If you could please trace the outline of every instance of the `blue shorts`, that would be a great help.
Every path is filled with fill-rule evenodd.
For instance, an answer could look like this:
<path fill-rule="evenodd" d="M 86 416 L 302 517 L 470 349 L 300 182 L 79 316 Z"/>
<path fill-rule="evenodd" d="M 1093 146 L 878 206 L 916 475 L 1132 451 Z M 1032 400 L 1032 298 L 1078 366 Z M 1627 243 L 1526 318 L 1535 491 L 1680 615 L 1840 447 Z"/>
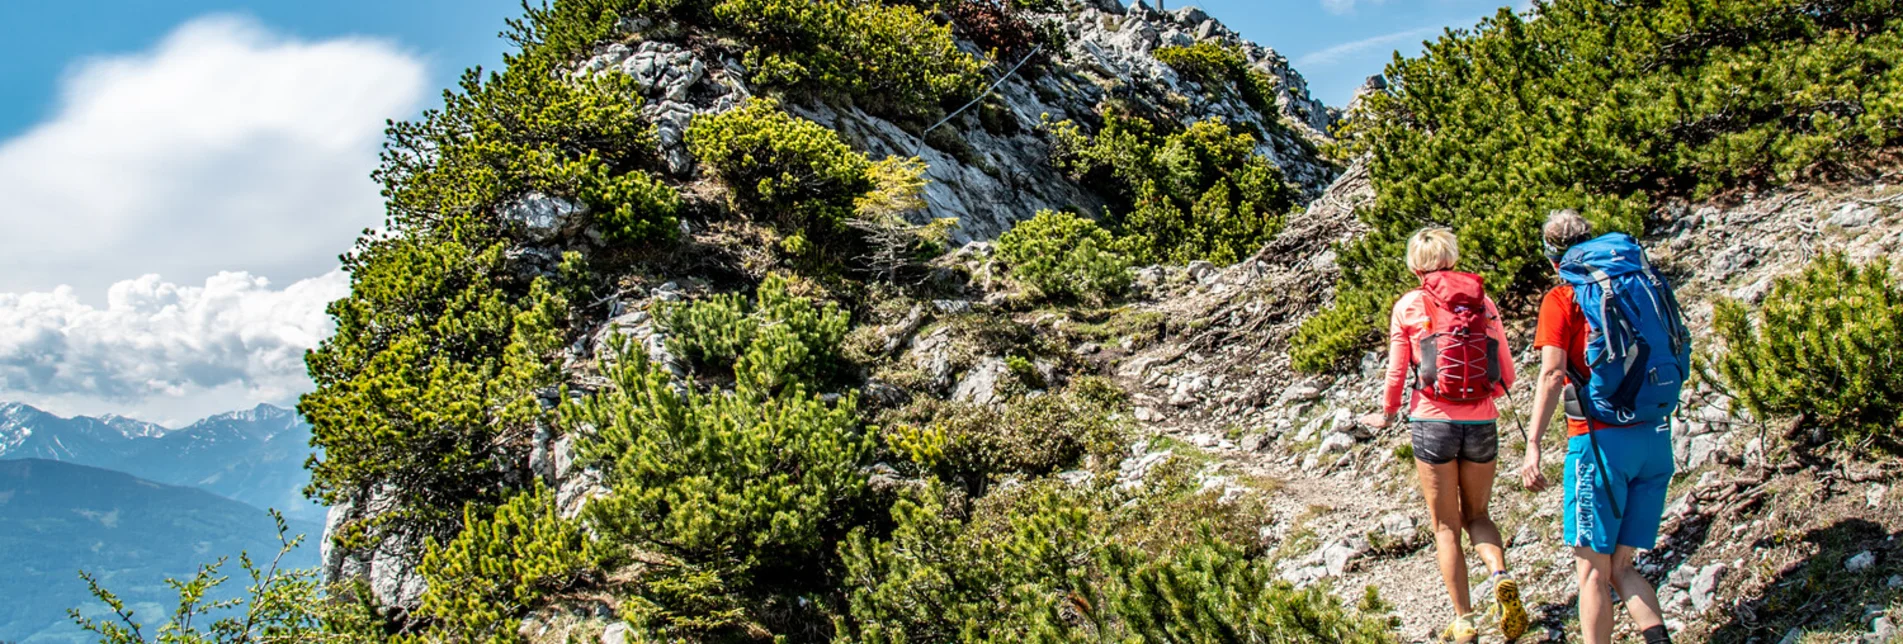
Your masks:
<path fill-rule="evenodd" d="M 1646 551 L 1655 547 L 1664 509 L 1668 486 L 1675 472 L 1669 424 L 1650 425 L 1601 429 L 1595 432 L 1605 471 L 1601 477 L 1600 462 L 1592 453 L 1594 436 L 1585 435 L 1570 437 L 1565 463 L 1564 538 L 1569 545 L 1589 548 L 1598 553 L 1611 554 L 1619 544 Z M 1620 512 L 1616 517 L 1613 508 L 1615 501 Z"/>

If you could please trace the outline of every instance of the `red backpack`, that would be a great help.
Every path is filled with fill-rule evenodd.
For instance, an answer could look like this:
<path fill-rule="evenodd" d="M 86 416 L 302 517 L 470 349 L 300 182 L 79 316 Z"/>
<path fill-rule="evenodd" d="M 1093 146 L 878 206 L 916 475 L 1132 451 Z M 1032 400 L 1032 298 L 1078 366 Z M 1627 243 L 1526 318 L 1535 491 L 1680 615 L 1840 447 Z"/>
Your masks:
<path fill-rule="evenodd" d="M 1416 388 L 1434 399 L 1457 402 L 1472 402 L 1489 398 L 1500 381 L 1499 357 L 1501 349 L 1499 342 L 1487 333 L 1488 321 L 1483 279 L 1476 274 L 1450 271 L 1440 271 L 1423 275 L 1421 290 L 1428 314 L 1428 324 L 1417 341 Z"/>

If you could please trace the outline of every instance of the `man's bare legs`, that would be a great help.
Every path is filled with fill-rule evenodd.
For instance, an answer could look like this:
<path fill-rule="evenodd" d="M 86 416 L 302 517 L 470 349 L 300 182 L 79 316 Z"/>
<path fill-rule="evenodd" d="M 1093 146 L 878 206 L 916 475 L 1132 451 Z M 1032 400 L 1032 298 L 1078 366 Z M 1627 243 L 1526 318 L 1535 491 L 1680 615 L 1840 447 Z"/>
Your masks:
<path fill-rule="evenodd" d="M 1580 623 L 1584 640 L 1590 644 L 1609 644 L 1612 640 L 1614 618 L 1611 590 L 1616 589 L 1625 600 L 1626 610 L 1640 631 L 1663 623 L 1658 600 L 1652 585 L 1634 568 L 1635 548 L 1621 545 L 1609 556 L 1584 547 L 1574 547 L 1577 564 Z"/>

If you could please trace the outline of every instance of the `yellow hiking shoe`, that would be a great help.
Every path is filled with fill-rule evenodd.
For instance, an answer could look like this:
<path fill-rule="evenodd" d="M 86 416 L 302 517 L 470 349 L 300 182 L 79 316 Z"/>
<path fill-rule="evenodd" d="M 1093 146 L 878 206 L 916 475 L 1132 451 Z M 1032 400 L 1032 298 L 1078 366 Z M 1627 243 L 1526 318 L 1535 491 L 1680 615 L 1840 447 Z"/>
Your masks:
<path fill-rule="evenodd" d="M 1473 614 L 1456 617 L 1442 633 L 1440 639 L 1444 642 L 1451 642 L 1455 644 L 1470 644 L 1478 640 L 1478 632 L 1473 619 Z"/>
<path fill-rule="evenodd" d="M 1499 624 L 1503 637 L 1508 641 L 1516 640 L 1525 634 L 1529 626 L 1529 617 L 1525 610 L 1517 582 L 1509 576 L 1502 573 L 1495 576 L 1494 593 L 1500 620 Z"/>

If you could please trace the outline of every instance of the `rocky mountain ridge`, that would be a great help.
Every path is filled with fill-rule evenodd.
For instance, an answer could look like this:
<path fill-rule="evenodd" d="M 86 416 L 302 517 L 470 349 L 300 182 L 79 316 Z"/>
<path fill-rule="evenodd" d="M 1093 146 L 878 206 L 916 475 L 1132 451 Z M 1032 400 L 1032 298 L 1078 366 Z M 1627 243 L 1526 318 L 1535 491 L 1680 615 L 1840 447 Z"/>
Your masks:
<path fill-rule="evenodd" d="M 935 139 L 858 107 L 819 103 L 788 106 L 794 113 L 835 130 L 873 158 L 916 155 L 926 162 L 925 207 L 912 215 L 916 220 L 957 219 L 954 242 L 992 239 L 1040 209 L 1071 209 L 1094 213 L 1103 210 L 1103 198 L 1080 186 L 1047 163 L 1050 142 L 1038 132 L 1042 123 L 1073 119 L 1093 122 L 1097 105 L 1109 96 L 1126 100 L 1185 124 L 1213 118 L 1261 135 L 1255 151 L 1270 160 L 1311 199 L 1330 183 L 1338 170 L 1318 154 L 1338 113 L 1309 95 L 1306 82 L 1283 55 L 1247 40 L 1195 6 L 1160 12 L 1138 2 L 1126 8 L 1117 0 L 1106 0 L 1067 14 L 1027 14 L 1062 25 L 1069 43 L 1048 68 L 1003 76 L 1016 61 L 992 61 L 993 94 L 942 124 Z M 684 139 L 691 118 L 729 111 L 755 92 L 745 83 L 746 70 L 738 60 L 682 42 L 681 28 L 630 18 L 619 27 L 626 42 L 610 43 L 576 66 L 575 75 L 619 73 L 632 77 L 647 95 L 641 111 L 655 123 L 662 156 L 670 173 L 685 180 L 697 171 Z M 1153 55 L 1158 47 L 1213 43 L 1237 48 L 1251 69 L 1275 78 L 1274 113 L 1262 113 L 1238 97 L 1188 80 Z M 585 209 L 573 202 L 536 194 L 502 213 L 546 237 L 571 228 Z M 985 54 L 977 46 L 962 40 L 961 47 L 982 58 Z"/>
<path fill-rule="evenodd" d="M 316 520 L 324 510 L 303 497 L 301 490 L 309 478 L 302 465 L 310 452 L 310 427 L 294 411 L 267 404 L 212 416 L 174 429 L 117 415 L 61 417 L 17 402 L 0 406 L 0 459 L 47 459 L 115 470 L 163 483 L 196 487 L 262 508 L 275 508 L 296 519 Z"/>
<path fill-rule="evenodd" d="M 1158 288 L 1138 308 L 1185 322 L 1139 344 L 1080 346 L 1132 392 L 1136 419 L 1165 442 L 1136 444 L 1124 471 L 1133 479 L 1171 452 L 1215 455 L 1203 475 L 1211 486 L 1271 497 L 1277 518 L 1264 532 L 1270 540 L 1312 539 L 1307 555 L 1284 560 L 1282 578 L 1303 585 L 1329 580 L 1346 597 L 1371 584 L 1398 607 L 1404 634 L 1425 641 L 1444 618 L 1445 601 L 1410 465 L 1401 456 L 1409 441 L 1403 432 L 1360 427 L 1355 419 L 1378 408 L 1386 355 L 1369 351 L 1352 373 L 1315 377 L 1294 372 L 1278 352 L 1303 319 L 1328 301 L 1335 278 L 1331 245 L 1358 233 L 1352 210 L 1375 197 L 1359 168 L 1353 168 L 1257 258 L 1230 267 L 1199 266 L 1153 269 Z M 1847 464 L 1842 471 L 1814 472 L 1770 446 L 1782 430 L 1753 418 L 1732 398 L 1702 379 L 1687 391 L 1672 426 L 1681 484 L 1675 485 L 1661 547 L 1642 558 L 1642 570 L 1658 580 L 1669 623 L 1684 641 L 1729 641 L 1766 625 L 1754 615 L 1773 600 L 1779 580 L 1802 574 L 1838 577 L 1832 584 L 1857 589 L 1843 600 L 1872 603 L 1838 611 L 1851 617 L 1829 641 L 1888 642 L 1898 616 L 1880 597 L 1903 585 L 1897 554 L 1903 496 L 1882 470 Z M 1903 173 L 1848 184 L 1740 195 L 1734 200 L 1670 204 L 1658 210 L 1645 242 L 1653 260 L 1674 279 L 1690 325 L 1704 351 L 1713 351 L 1712 308 L 1720 297 L 1756 303 L 1776 278 L 1795 274 L 1820 252 L 1840 251 L 1859 262 L 1887 261 L 1903 246 Z M 1539 609 L 1550 641 L 1562 641 L 1572 601 L 1571 555 L 1558 540 L 1559 490 L 1533 495 L 1505 475 L 1496 482 L 1494 515 L 1508 539 L 1509 556 Z M 1532 302 L 1507 300 L 1508 332 L 1523 374 L 1534 370 Z M 1514 391 L 1501 429 L 1503 465 L 1513 464 L 1525 446 L 1517 405 L 1529 404 L 1530 393 Z M 1559 462 L 1564 445 L 1548 437 L 1546 461 Z M 1279 482 L 1273 492 L 1251 489 L 1245 482 L 1265 478 Z M 1054 333 L 1074 320 L 1045 320 Z M 1799 642 L 1808 629 L 1787 626 Z"/>
<path fill-rule="evenodd" d="M 1447 616 L 1404 434 L 1358 426 L 1355 418 L 1376 404 L 1382 354 L 1367 352 L 1353 369 L 1319 375 L 1297 373 L 1287 351 L 1299 326 L 1337 299 L 1340 246 L 1370 232 L 1361 216 L 1378 200 L 1367 157 L 1340 172 L 1315 152 L 1338 113 L 1310 100 L 1280 55 L 1245 42 L 1195 8 L 1159 12 L 1110 0 L 1051 16 L 1065 31 L 1064 47 L 1046 70 L 1000 79 L 997 96 L 928 134 L 845 101 L 787 101 L 784 110 L 841 134 L 857 152 L 921 156 L 928 181 L 914 220 L 956 218 L 955 249 L 929 262 L 925 287 L 883 293 L 890 301 L 854 303 L 851 342 L 863 374 L 818 396 L 824 404 L 854 404 L 865 419 L 919 402 L 997 411 L 1022 401 L 1064 396 L 1066 383 L 1102 377 L 1128 396 L 1129 408 L 1109 418 L 1135 429 L 1135 440 L 1113 455 L 1048 476 L 1009 471 L 999 489 L 1058 481 L 1081 490 L 1113 475 L 1116 489 L 1142 489 L 1187 462 L 1200 489 L 1227 507 L 1262 505 L 1256 543 L 1278 579 L 1354 602 L 1368 586 L 1379 591 L 1404 639 L 1425 639 Z M 1840 638 L 1887 638 L 1897 572 L 1894 473 L 1853 464 L 1787 467 L 1791 454 L 1709 381 L 1689 390 L 1673 432 L 1681 463 L 1664 546 L 1646 558 L 1643 570 L 1660 581 L 1673 626 L 1688 639 L 1767 641 L 1766 633 L 1795 642 L 1809 629 Z M 1187 123 L 1212 116 L 1260 133 L 1254 156 L 1272 160 L 1306 202 L 1255 255 L 1225 267 L 1207 261 L 1137 268 L 1128 294 L 1112 302 L 1052 303 L 1012 276 L 991 239 L 1042 207 L 1100 212 L 1105 201 L 1052 166 L 1049 140 L 1035 131 L 1046 118 L 1087 121 L 1108 100 Z M 1711 335 L 1710 308 L 1720 297 L 1761 298 L 1771 277 L 1791 273 L 1820 248 L 1842 249 L 1863 262 L 1891 257 L 1900 241 L 1894 172 L 1801 189 L 1732 192 L 1697 204 L 1673 202 L 1648 214 L 1647 245 L 1680 286 L 1698 334 Z M 702 172 L 684 141 L 690 121 L 735 109 L 754 93 L 744 64 L 674 23 L 623 20 L 612 41 L 593 48 L 565 77 L 626 74 L 643 89 L 668 175 L 691 200 L 729 191 Z M 544 410 L 617 387 L 604 375 L 613 336 L 627 337 L 664 369 L 674 390 L 731 394 L 729 375 L 700 373 L 670 336 L 669 306 L 743 295 L 766 268 L 733 279 L 672 265 L 611 277 L 614 292 L 576 309 L 582 321 L 561 341 L 562 386 L 535 391 Z M 1558 493 L 1528 494 L 1503 475 L 1495 488 L 1496 510 L 1547 639 L 1561 639 L 1571 617 L 1570 555 L 1558 542 Z M 372 483 L 351 504 L 331 508 L 326 527 L 324 570 L 330 580 L 363 580 L 393 617 L 417 611 L 428 586 L 415 563 L 421 544 L 387 541 L 349 552 L 327 537 L 378 517 L 408 492 Z M 596 423 L 558 426 L 545 419 L 521 428 L 496 461 L 513 476 L 495 487 L 523 486 L 538 477 L 552 492 L 554 523 L 577 518 L 590 502 L 612 494 L 598 465 L 579 460 L 576 446 L 604 433 Z M 1221 42 L 1241 49 L 1250 67 L 1279 79 L 1273 115 L 1185 80 L 1153 55 L 1158 46 Z M 542 276 L 565 250 L 606 248 L 581 202 L 534 193 L 499 208 L 528 235 L 509 239 L 511 257 L 543 258 Z M 638 626 L 607 589 L 591 588 L 535 605 L 518 632 L 532 641 L 626 641 Z M 885 494 L 934 484 L 903 457 L 886 454 L 863 469 L 869 485 Z M 1787 606 L 1786 589 L 1803 581 L 1866 604 L 1867 611 Z M 1529 344 L 1532 293 L 1502 293 L 1515 347 Z M 680 229 L 700 249 L 745 245 L 700 227 L 732 222 L 686 217 Z M 1502 427 L 1504 466 L 1523 448 L 1509 424 Z M 1387 86 L 1374 78 L 1356 98 L 1381 103 Z"/>
<path fill-rule="evenodd" d="M 1061 340 L 1132 394 L 1133 415 L 1143 433 L 1119 467 L 1121 482 L 1136 486 L 1173 455 L 1205 460 L 1200 480 L 1227 499 L 1262 497 L 1273 509 L 1262 539 L 1299 548 L 1282 562 L 1281 577 L 1299 585 L 1325 583 L 1350 600 L 1371 584 L 1395 605 L 1404 637 L 1426 642 L 1443 620 L 1445 601 L 1410 465 L 1400 458 L 1406 435 L 1359 426 L 1354 419 L 1378 403 L 1383 355 L 1370 352 L 1355 372 L 1325 377 L 1299 375 L 1278 350 L 1303 320 L 1333 297 L 1333 246 L 1362 232 L 1354 210 L 1376 196 L 1359 164 L 1346 172 L 1254 258 L 1224 268 L 1205 263 L 1140 269 L 1144 294 L 1128 308 L 1173 321 L 1107 342 L 1077 332 L 1089 322 L 1046 313 L 1019 320 Z M 1903 488 L 1881 483 L 1881 474 L 1820 473 L 1793 467 L 1767 448 L 1763 425 L 1706 382 L 1688 390 L 1672 430 L 1683 485 L 1675 488 L 1660 549 L 1646 554 L 1642 570 L 1656 577 L 1671 626 L 1688 641 L 1721 640 L 1762 624 L 1743 621 L 1768 599 L 1779 572 L 1843 575 L 1871 607 L 1839 634 L 1857 641 L 1882 643 L 1894 633 L 1895 614 L 1878 598 L 1903 584 L 1903 524 L 1890 517 L 1903 516 Z M 1818 252 L 1837 249 L 1863 261 L 1883 259 L 1903 247 L 1903 174 L 1858 184 L 1744 195 L 1735 202 L 1673 203 L 1661 209 L 1645 241 L 1655 260 L 1676 281 L 1694 334 L 1710 343 L 1712 303 L 1720 298 L 1761 299 L 1772 278 L 1793 274 Z M 1504 475 L 1496 482 L 1496 514 L 1547 641 L 1564 641 L 1572 602 L 1571 553 L 1558 542 L 1560 492 L 1530 494 Z M 938 333 L 917 333 L 917 322 L 892 325 L 903 358 L 940 377 L 937 391 L 901 393 L 874 381 L 866 395 L 935 395 L 982 404 L 999 402 L 1009 374 L 1002 358 Z M 574 517 L 589 498 L 605 493 L 595 472 L 574 466 L 569 436 L 539 448 L 565 513 Z M 604 326 L 632 332 L 653 347 L 665 346 L 639 301 L 627 302 L 630 312 Z M 1516 347 L 1530 346 L 1533 313 L 1523 303 L 1508 309 L 1510 339 Z M 937 316 L 976 310 L 1011 316 L 988 301 L 947 301 L 935 303 Z M 555 612 L 525 623 L 525 633 L 559 633 L 574 614 Z M 1503 465 L 1525 445 L 1510 413 L 1502 428 Z M 1832 537 L 1754 547 L 1792 532 Z M 984 243 L 961 252 L 969 261 L 983 262 Z M 1548 440 L 1548 461 L 1559 462 L 1561 443 Z M 665 287 L 651 294 L 654 301 L 683 296 Z M 1519 355 L 1522 371 L 1533 369 L 1530 350 Z M 1819 494 L 1832 501 L 1816 506 L 1805 500 Z M 1845 520 L 1863 527 L 1841 536 Z"/>
<path fill-rule="evenodd" d="M 1318 153 L 1337 114 L 1309 95 L 1306 82 L 1283 55 L 1245 39 L 1195 6 L 1160 12 L 1139 1 L 1126 7 L 1120 0 L 1094 0 L 1065 12 L 1027 16 L 1061 25 L 1067 45 L 1043 69 L 1005 76 L 1015 61 L 991 61 L 992 94 L 941 124 L 937 139 L 856 106 L 822 102 L 787 104 L 789 112 L 831 128 L 872 158 L 915 155 L 925 161 L 924 206 L 908 216 L 916 222 L 955 218 L 950 240 L 978 248 L 1043 208 L 1101 212 L 1106 201 L 1048 164 L 1051 141 L 1038 130 L 1043 123 L 1071 119 L 1095 121 L 1099 102 L 1113 97 L 1185 125 L 1213 117 L 1257 136 L 1256 154 L 1272 161 L 1290 184 L 1309 197 L 1320 195 L 1339 171 Z M 620 41 L 602 44 L 573 68 L 572 75 L 624 74 L 634 79 L 645 95 L 641 113 L 654 123 L 661 157 L 673 179 L 694 181 L 701 171 L 687 149 L 685 134 L 690 120 L 730 111 L 754 94 L 741 61 L 699 44 L 685 26 L 634 18 L 618 23 Z M 1249 68 L 1275 79 L 1274 113 L 1262 113 L 1239 97 L 1186 79 L 1153 55 L 1158 47 L 1214 43 L 1240 51 Z M 679 300 L 693 288 L 691 279 L 661 283 L 650 296 L 628 295 L 610 303 L 611 318 L 569 351 L 568 361 L 575 366 L 604 353 L 610 332 L 627 334 L 661 364 L 676 364 L 647 310 L 649 302 Z M 331 579 L 365 578 L 381 603 L 401 608 L 414 606 L 424 587 L 408 562 L 414 546 L 397 545 L 371 553 L 345 553 L 325 539 L 324 569 Z M 525 228 L 530 245 L 512 252 L 552 266 L 562 240 L 585 236 L 586 207 L 573 201 L 537 192 L 502 209 L 500 216 Z M 573 437 L 538 429 L 529 467 L 553 482 L 566 515 L 574 516 L 585 499 L 603 493 L 598 474 L 574 467 Z M 330 509 L 326 535 L 348 522 L 376 514 L 382 496 Z M 981 59 L 987 54 L 978 46 L 962 39 L 958 46 Z M 706 243 L 733 243 L 714 237 Z"/>

